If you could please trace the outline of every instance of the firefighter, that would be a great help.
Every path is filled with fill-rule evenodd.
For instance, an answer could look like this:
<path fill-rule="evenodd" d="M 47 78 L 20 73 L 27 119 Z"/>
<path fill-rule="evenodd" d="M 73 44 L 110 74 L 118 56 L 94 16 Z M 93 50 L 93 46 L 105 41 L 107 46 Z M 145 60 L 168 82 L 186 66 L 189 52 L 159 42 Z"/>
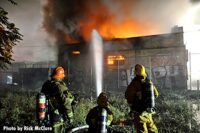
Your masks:
<path fill-rule="evenodd" d="M 131 110 L 132 118 L 133 116 L 134 125 L 136 129 L 137 133 L 158 133 L 158 130 L 155 124 L 154 123 L 152 116 L 155 112 L 155 98 L 158 97 L 158 92 L 156 88 L 153 84 L 147 77 L 147 75 L 145 71 L 145 67 L 143 65 L 138 64 L 134 66 L 136 67 L 135 68 L 134 72 L 135 76 L 131 83 L 129 84 L 125 93 L 125 98 L 126 98 Z"/>
<path fill-rule="evenodd" d="M 60 133 L 64 132 L 64 124 L 68 123 L 69 125 L 72 124 L 73 120 L 73 113 L 71 103 L 73 102 L 74 98 L 74 97 L 69 91 L 65 83 L 62 81 L 65 76 L 65 72 L 63 68 L 64 67 L 58 66 L 53 71 L 51 75 L 51 79 L 46 81 L 43 85 L 42 88 L 41 93 L 45 94 L 45 95 L 49 101 L 49 106 L 50 122 L 54 133 Z"/>
<path fill-rule="evenodd" d="M 88 132 L 91 133 L 107 133 L 108 131 L 108 126 L 110 126 L 113 119 L 113 115 L 111 111 L 108 107 L 108 98 L 106 94 L 107 93 L 102 92 L 102 94 L 101 92 L 97 99 L 97 106 L 91 109 L 87 115 L 86 120 L 86 122 L 89 126 Z"/>

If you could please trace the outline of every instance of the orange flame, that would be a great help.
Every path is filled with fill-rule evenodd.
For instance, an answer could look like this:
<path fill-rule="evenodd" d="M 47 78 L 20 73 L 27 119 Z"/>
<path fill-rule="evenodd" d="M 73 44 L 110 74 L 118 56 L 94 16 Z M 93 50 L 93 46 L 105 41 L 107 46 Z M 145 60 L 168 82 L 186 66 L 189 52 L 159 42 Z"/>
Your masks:
<path fill-rule="evenodd" d="M 108 55 L 107 58 L 107 64 L 110 65 L 114 65 L 116 61 L 124 61 L 125 59 L 126 58 L 122 55 Z"/>
<path fill-rule="evenodd" d="M 74 55 L 80 55 L 81 54 L 80 51 L 76 50 L 78 51 L 72 51 L 71 53 Z"/>
<path fill-rule="evenodd" d="M 155 33 L 159 27 L 154 23 L 145 20 L 146 17 L 139 14 L 137 14 L 137 9 L 134 8 L 134 6 L 137 6 L 137 2 L 133 0 L 133 2 L 129 1 L 109 0 L 111 1 L 93 0 L 83 0 L 85 1 L 77 0 L 72 1 L 68 0 L 62 1 L 48 0 L 44 5 L 44 26 L 47 32 L 55 37 L 59 40 L 67 42 L 69 44 L 77 43 L 83 40 L 86 41 L 90 41 L 91 33 L 92 29 L 96 29 L 103 38 L 104 39 L 123 38 L 127 38 L 139 36 L 148 35 Z"/>
<path fill-rule="evenodd" d="M 85 40 L 89 40 L 90 38 L 91 31 L 92 29 L 96 29 L 104 39 L 121 38 L 126 38 L 138 36 L 142 35 L 148 31 L 143 25 L 133 20 L 129 19 L 123 20 L 120 22 L 118 22 L 118 23 L 111 20 L 108 20 L 103 23 L 95 23 L 92 21 L 93 19 L 91 21 L 87 22 L 87 24 L 83 26 L 80 31 L 83 36 Z"/>
<path fill-rule="evenodd" d="M 106 6 L 102 5 L 95 9 L 85 9 L 83 14 L 84 14 L 82 19 L 79 19 L 78 25 L 79 31 L 78 31 L 80 35 L 85 39 L 83 40 L 89 41 L 91 36 L 91 31 L 95 28 L 104 39 L 123 38 L 127 38 L 144 35 L 151 32 L 146 24 L 140 22 L 132 17 L 129 16 L 131 15 L 124 16 L 121 18 L 116 14 L 111 13 L 111 12 Z"/>

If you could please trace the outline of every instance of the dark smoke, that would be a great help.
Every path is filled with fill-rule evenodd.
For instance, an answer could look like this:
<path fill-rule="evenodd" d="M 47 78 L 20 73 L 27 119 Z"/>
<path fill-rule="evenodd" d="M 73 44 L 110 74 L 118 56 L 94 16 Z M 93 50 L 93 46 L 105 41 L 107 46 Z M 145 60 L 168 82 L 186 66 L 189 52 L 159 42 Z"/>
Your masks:
<path fill-rule="evenodd" d="M 188 7 L 188 0 L 48 0 L 44 5 L 44 26 L 47 32 L 57 38 L 58 41 L 64 42 L 64 38 L 67 33 L 67 37 L 73 40 L 78 40 L 80 41 L 86 38 L 82 31 L 83 29 L 88 28 L 88 33 L 94 28 L 98 29 L 101 26 L 96 24 L 97 22 L 102 24 L 111 19 L 117 23 L 124 19 L 131 19 L 136 21 L 144 26 L 148 28 L 149 34 L 148 32 L 141 34 L 143 35 L 164 33 L 170 31 L 171 27 L 177 24 L 178 19 L 183 15 Z M 87 24 L 93 17 L 98 15 L 98 19 L 93 22 L 96 23 L 89 27 Z"/>
<path fill-rule="evenodd" d="M 200 0 L 190 0 L 191 2 L 195 4 L 200 2 Z"/>
<path fill-rule="evenodd" d="M 93 12 L 99 8 L 102 4 L 101 0 L 94 0 L 96 1 L 90 0 L 49 0 L 45 3 L 44 8 L 44 26 L 48 33 L 49 33 L 54 36 L 60 41 L 62 42 L 64 35 L 68 34 L 71 37 L 69 38 L 73 38 L 76 40 L 83 40 L 83 36 L 80 33 L 82 26 L 77 24 L 81 21 L 80 20 L 86 21 L 90 21 L 90 18 L 88 18 L 88 11 L 92 13 Z M 104 16 L 104 14 L 101 18 L 103 22 Z M 99 10 L 98 12 L 103 12 Z M 100 21 L 102 21 L 101 20 L 97 20 Z M 82 25 L 85 26 L 87 25 Z"/>

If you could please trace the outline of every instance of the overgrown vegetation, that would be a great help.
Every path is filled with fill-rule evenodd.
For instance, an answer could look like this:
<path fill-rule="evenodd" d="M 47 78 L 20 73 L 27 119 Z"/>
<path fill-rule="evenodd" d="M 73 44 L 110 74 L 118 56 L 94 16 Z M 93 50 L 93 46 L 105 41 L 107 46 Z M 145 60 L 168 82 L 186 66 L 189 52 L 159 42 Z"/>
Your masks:
<path fill-rule="evenodd" d="M 193 92 L 188 91 L 182 92 L 178 92 L 160 91 L 160 95 L 156 102 L 157 113 L 154 117 L 155 122 L 158 128 L 160 133 L 195 133 L 200 132 L 199 127 L 198 121 L 196 119 L 196 111 L 198 111 L 198 108 L 195 109 L 191 106 L 194 105 L 200 108 L 199 101 L 199 91 Z M 9 94 L 5 97 L 1 99 L 0 110 L 0 126 L 22 126 L 26 125 L 29 126 L 33 126 L 37 125 L 36 118 L 35 106 L 36 99 L 35 101 L 36 94 L 32 93 L 26 94 L 28 93 L 20 93 L 16 94 Z M 121 95 L 112 94 L 109 99 L 111 109 L 114 115 L 113 125 L 113 129 L 122 132 L 130 132 L 135 129 L 129 125 L 131 125 L 129 114 L 129 109 L 125 99 L 124 100 L 123 94 Z M 74 126 L 86 125 L 85 120 L 87 114 L 90 109 L 96 105 L 96 99 L 91 100 L 86 98 L 81 98 L 79 102 L 75 107 L 74 120 Z M 130 124 L 123 126 L 125 120 L 125 124 Z"/>
<path fill-rule="evenodd" d="M 199 127 L 199 123 L 196 119 L 196 115 L 198 110 L 193 109 L 193 105 L 200 107 L 199 99 L 199 91 L 179 91 L 181 90 L 175 91 L 170 91 L 166 90 L 164 91 L 160 91 L 160 96 L 157 100 L 157 107 L 156 122 L 160 132 L 167 133 L 195 133 L 200 132 Z"/>
<path fill-rule="evenodd" d="M 36 125 L 36 117 L 35 106 L 36 108 L 35 101 L 35 96 L 26 94 L 20 95 L 22 94 L 11 94 L 11 93 L 6 96 L 6 97 L 1 99 L 0 120 L 0 125 L 1 127 L 6 126 L 17 126 L 32 125 Z"/>

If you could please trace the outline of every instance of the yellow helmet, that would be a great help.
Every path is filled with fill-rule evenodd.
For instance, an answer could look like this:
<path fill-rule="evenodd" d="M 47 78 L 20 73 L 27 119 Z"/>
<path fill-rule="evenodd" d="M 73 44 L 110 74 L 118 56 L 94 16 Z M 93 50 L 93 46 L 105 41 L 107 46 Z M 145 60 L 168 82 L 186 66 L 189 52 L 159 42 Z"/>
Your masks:
<path fill-rule="evenodd" d="M 148 75 L 146 75 L 145 67 L 143 65 L 137 64 L 136 63 L 135 68 L 134 74 L 137 76 L 143 76 L 144 78 Z"/>
<path fill-rule="evenodd" d="M 103 93 L 100 93 L 99 97 L 98 95 L 97 104 L 101 107 L 107 107 L 108 105 L 108 98 L 106 94 L 107 93 L 101 92 Z"/>

